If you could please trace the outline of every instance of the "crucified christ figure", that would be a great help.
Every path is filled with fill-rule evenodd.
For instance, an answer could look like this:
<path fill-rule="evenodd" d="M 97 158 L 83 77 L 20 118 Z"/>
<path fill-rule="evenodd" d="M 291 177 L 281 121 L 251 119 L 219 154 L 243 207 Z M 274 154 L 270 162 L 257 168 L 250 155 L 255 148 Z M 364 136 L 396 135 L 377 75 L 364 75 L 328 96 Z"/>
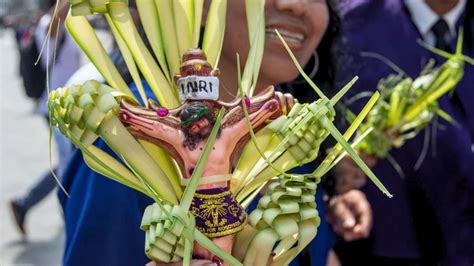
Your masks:
<path fill-rule="evenodd" d="M 160 110 L 157 106 L 148 109 L 123 101 L 120 109 L 119 117 L 133 135 L 146 140 L 162 147 L 175 159 L 182 171 L 185 181 L 190 178 L 202 153 L 208 137 L 212 129 L 219 109 L 224 106 L 226 110 L 222 125 L 206 164 L 190 210 L 196 218 L 196 227 L 223 249 L 230 254 L 232 250 L 233 234 L 241 230 L 245 224 L 246 218 L 245 212 L 235 200 L 229 190 L 229 182 L 231 175 L 233 158 L 239 153 L 240 149 L 248 139 L 249 132 L 240 100 L 230 103 L 206 100 L 188 101 L 176 109 L 171 110 L 165 115 L 159 116 L 156 111 Z M 257 129 L 270 119 L 278 117 L 281 113 L 281 95 L 275 95 L 272 87 L 263 94 L 250 99 L 249 113 L 251 128 Z M 210 252 L 195 244 L 194 253 L 195 258 L 216 259 Z"/>

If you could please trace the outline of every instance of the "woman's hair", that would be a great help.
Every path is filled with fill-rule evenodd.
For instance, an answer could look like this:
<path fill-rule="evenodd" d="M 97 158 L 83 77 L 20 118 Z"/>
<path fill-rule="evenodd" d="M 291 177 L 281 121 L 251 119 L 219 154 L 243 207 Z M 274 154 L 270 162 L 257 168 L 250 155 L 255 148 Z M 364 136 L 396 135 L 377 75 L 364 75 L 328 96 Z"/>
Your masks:
<path fill-rule="evenodd" d="M 310 60 L 304 69 L 307 74 L 313 70 L 315 64 L 318 64 L 318 70 L 312 79 L 323 91 L 328 97 L 334 94 L 336 81 L 336 72 L 342 64 L 338 63 L 343 59 L 343 52 L 340 35 L 341 31 L 341 20 L 337 10 L 339 0 L 327 0 L 327 2 L 329 13 L 329 22 L 328 27 L 316 51 L 318 55 L 319 62 L 315 62 L 314 56 Z M 290 93 L 301 102 L 309 102 L 313 101 L 318 97 L 312 89 L 308 85 L 300 75 L 295 81 L 289 82 L 280 86 L 283 91 Z"/>
<path fill-rule="evenodd" d="M 339 62 L 342 58 L 342 47 L 340 42 L 341 24 L 341 20 L 337 10 L 338 0 L 327 0 L 329 12 L 329 23 L 328 28 L 319 45 L 317 51 L 319 58 L 319 65 L 320 67 L 314 80 L 327 87 L 325 89 L 329 94 L 333 87 L 335 82 L 336 70 L 341 64 Z"/>
<path fill-rule="evenodd" d="M 470 52 L 474 52 L 474 48 L 473 46 L 474 40 L 472 34 L 472 24 L 471 20 L 474 20 L 474 1 L 471 0 L 466 2 L 465 12 L 464 31 L 465 35 L 465 41 L 464 39 L 467 48 Z"/>

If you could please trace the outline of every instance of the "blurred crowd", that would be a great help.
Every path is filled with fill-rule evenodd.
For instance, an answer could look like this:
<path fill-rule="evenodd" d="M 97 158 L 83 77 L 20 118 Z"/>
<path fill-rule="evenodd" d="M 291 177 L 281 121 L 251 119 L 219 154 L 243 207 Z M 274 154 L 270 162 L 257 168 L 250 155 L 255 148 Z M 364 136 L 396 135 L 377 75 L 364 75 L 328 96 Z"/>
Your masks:
<path fill-rule="evenodd" d="M 444 96 L 439 101 L 441 107 L 457 121 L 457 126 L 440 120 L 426 157 L 419 167 L 415 168 L 424 143 L 423 133 L 390 153 L 404 171 L 403 178 L 387 159 L 380 159 L 362 154 L 363 159 L 394 195 L 392 199 L 386 198 L 365 176 L 350 158 L 345 158 L 323 181 L 317 193 L 323 203 L 317 205 L 323 221 L 315 241 L 295 261 L 301 265 L 431 265 L 466 266 L 474 265 L 474 156 L 474 66 L 466 64 L 463 79 L 452 94 Z M 328 95 L 332 95 L 346 82 L 357 74 L 360 79 L 348 94 L 348 99 L 361 92 L 377 90 L 378 81 L 395 71 L 386 63 L 372 58 L 361 56 L 361 52 L 372 52 L 384 56 L 413 78 L 419 75 L 428 61 L 434 58 L 438 65 L 444 62 L 443 58 L 431 53 L 419 44 L 419 39 L 446 52 L 453 52 L 460 29 L 464 31 L 463 54 L 474 58 L 474 0 L 347 0 L 343 1 L 291 0 L 267 0 L 267 9 L 289 16 L 303 17 L 309 32 L 321 35 L 305 68 Z M 143 208 L 152 202 L 84 168 L 80 153 L 58 132 L 53 132 L 60 161 L 53 173 L 48 172 L 24 195 L 19 195 L 9 203 L 18 228 L 24 236 L 28 230 L 24 227 L 29 211 L 57 186 L 56 175 L 71 194 L 71 199 L 59 194 L 64 211 L 66 226 L 66 249 L 63 261 L 65 265 L 141 265 L 148 262 L 143 253 L 142 233 L 138 227 Z M 52 89 L 92 79 L 104 80 L 88 61 L 66 31 L 63 24 L 68 11 L 69 1 L 38 1 L 34 6 L 38 9 L 25 12 L 25 6 L 18 6 L 1 17 L 2 26 L 12 28 L 15 32 L 20 57 L 19 72 L 24 83 L 25 95 L 37 104 L 38 113 L 48 122 L 47 109 L 47 88 Z M 287 80 L 274 79 L 279 89 L 291 93 L 302 102 L 315 100 L 315 96 L 298 76 Z M 114 61 L 123 75 L 128 75 L 123 60 L 109 37 L 109 50 Z M 94 27 L 99 31 L 107 31 L 106 22 L 94 17 Z M 348 107 L 355 111 L 360 110 L 362 102 L 352 101 Z M 325 20 L 320 13 L 309 14 L 307 10 L 315 10 L 327 15 Z M 118 208 L 104 203 L 120 203 Z M 35 67 L 35 63 L 42 50 L 43 54 Z M 341 121 L 338 126 L 342 129 L 347 125 Z M 112 227 L 109 220 L 116 220 Z"/>

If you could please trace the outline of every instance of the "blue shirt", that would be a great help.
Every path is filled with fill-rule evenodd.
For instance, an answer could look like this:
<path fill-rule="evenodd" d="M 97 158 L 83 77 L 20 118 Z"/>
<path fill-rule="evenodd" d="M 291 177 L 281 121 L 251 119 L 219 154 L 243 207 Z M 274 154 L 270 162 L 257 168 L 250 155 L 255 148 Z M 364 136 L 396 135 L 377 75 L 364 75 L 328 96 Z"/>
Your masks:
<path fill-rule="evenodd" d="M 128 187 L 95 172 L 84 163 L 81 151 L 76 149 L 70 164 L 63 177 L 63 183 L 70 195 L 69 199 L 59 190 L 59 199 L 63 208 L 66 231 L 66 242 L 63 260 L 63 264 L 72 266 L 87 265 L 144 265 L 150 261 L 145 255 L 144 250 L 145 237 L 140 228 L 141 220 L 144 209 L 153 202 L 149 197 Z M 110 154 L 114 154 L 100 138 L 94 144 Z M 145 84 L 148 98 L 154 98 L 149 87 Z M 137 94 L 136 87 L 131 86 L 132 91 Z"/>

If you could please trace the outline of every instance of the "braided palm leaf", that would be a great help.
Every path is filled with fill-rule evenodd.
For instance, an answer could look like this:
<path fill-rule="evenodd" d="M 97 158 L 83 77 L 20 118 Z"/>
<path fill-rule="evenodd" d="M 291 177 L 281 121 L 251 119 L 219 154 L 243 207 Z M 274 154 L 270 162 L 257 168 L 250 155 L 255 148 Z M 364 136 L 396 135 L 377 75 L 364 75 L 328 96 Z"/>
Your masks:
<path fill-rule="evenodd" d="M 72 140 L 75 145 L 82 150 L 85 159 L 89 166 L 95 170 L 144 193 L 155 199 L 171 203 L 178 204 L 178 198 L 172 183 L 153 159 L 140 144 L 128 131 L 117 117 L 120 99 L 128 96 L 118 92 L 106 85 L 102 85 L 95 81 L 88 81 L 84 85 L 58 89 L 52 92 L 49 97 L 50 120 L 53 126 L 58 126 L 62 133 Z M 131 171 L 120 162 L 93 145 L 93 143 L 99 136 L 106 142 L 129 167 Z M 141 181 L 145 180 L 147 185 Z"/>
<path fill-rule="evenodd" d="M 397 168 L 396 162 L 392 159 L 389 153 L 393 147 L 398 148 L 404 145 L 405 141 L 414 137 L 423 130 L 438 116 L 453 124 L 458 124 L 451 116 L 439 107 L 438 99 L 444 95 L 454 90 L 457 84 L 461 81 L 464 74 L 464 67 L 465 63 L 474 65 L 474 59 L 462 54 L 463 31 L 460 30 L 457 41 L 456 50 L 453 54 L 432 47 L 422 43 L 425 48 L 438 55 L 447 59 L 444 63 L 434 68 L 429 63 L 419 76 L 413 80 L 395 66 L 399 73 L 396 75 L 392 74 L 381 80 L 378 85 L 378 89 L 381 93 L 382 97 L 370 113 L 366 123 L 361 126 L 361 130 L 370 127 L 374 128 L 373 132 L 363 141 L 356 148 L 362 152 L 373 155 L 379 158 L 387 158 L 395 163 L 394 167 Z M 385 61 L 390 65 L 394 63 L 376 54 L 369 53 L 366 55 Z M 429 134 L 426 130 L 425 146 L 422 153 L 426 152 Z"/>
<path fill-rule="evenodd" d="M 269 261 L 273 260 L 272 265 L 286 265 L 315 237 L 320 221 L 315 200 L 316 186 L 319 180 L 314 181 L 307 177 L 300 175 L 293 175 L 289 177 L 285 176 L 280 176 L 277 181 L 269 185 L 267 192 L 259 201 L 257 209 L 252 212 L 249 216 L 249 225 L 255 228 L 258 232 L 253 238 L 247 239 L 237 236 L 235 246 L 239 246 L 244 244 L 249 245 L 249 251 L 244 256 L 244 265 L 264 265 Z M 251 247 L 266 247 L 256 249 Z M 244 241 L 248 243 L 240 243 Z"/>
<path fill-rule="evenodd" d="M 286 265 L 316 236 L 319 219 L 315 201 L 316 185 L 322 176 L 328 171 L 347 153 L 354 159 L 382 190 L 390 196 L 385 188 L 359 158 L 347 141 L 353 135 L 377 100 L 380 95 L 374 94 L 348 129 L 342 136 L 332 124 L 335 114 L 333 104 L 348 88 L 350 84 L 332 99 L 324 98 L 310 104 L 296 104 L 287 116 L 282 116 L 268 125 L 264 134 L 257 133 L 259 141 L 264 140 L 271 134 L 264 153 L 259 149 L 256 141 L 248 144 L 242 155 L 257 151 L 261 154 L 261 158 L 253 161 L 256 162 L 251 170 L 237 167 L 234 173 L 244 181 L 237 179 L 232 183 L 241 185 L 237 189 L 237 200 L 243 201 L 242 206 L 248 206 L 265 183 L 277 176 L 277 181 L 270 184 L 265 196 L 259 202 L 258 208 L 250 214 L 248 226 L 238 233 L 234 245 L 233 256 L 244 262 L 244 265 L 263 265 L 269 263 L 273 265 Z M 290 175 L 283 173 L 295 166 L 314 160 L 317 155 L 320 145 L 330 134 L 338 141 L 331 151 L 314 172 L 308 176 L 298 175 Z M 251 130 L 252 139 L 258 139 Z M 241 160 L 249 160 L 241 156 Z M 312 181 L 309 176 L 317 180 Z M 356 143 L 361 141 L 357 138 Z"/>
<path fill-rule="evenodd" d="M 192 235 L 192 230 L 195 226 L 195 221 L 193 216 L 186 210 L 177 205 L 172 206 L 170 205 L 159 206 L 155 203 L 146 208 L 142 219 L 141 228 L 145 233 L 145 252 L 148 257 L 154 261 L 171 262 L 181 261 L 183 260 L 185 241 L 188 245 L 192 245 L 193 238 Z M 187 238 L 183 237 L 185 231 L 187 236 L 192 236 Z"/>
<path fill-rule="evenodd" d="M 238 175 L 233 175 L 234 179 L 243 179 L 239 182 L 235 181 L 233 182 L 239 186 L 235 190 L 237 200 L 242 201 L 257 188 L 272 178 L 278 175 L 279 172 L 268 164 L 268 160 L 278 166 L 281 172 L 285 172 L 299 165 L 302 165 L 315 159 L 318 153 L 320 145 L 329 134 L 327 130 L 319 126 L 318 122 L 324 115 L 334 118 L 334 109 L 331 107 L 327 109 L 328 99 L 322 99 L 310 104 L 295 104 L 288 116 L 284 116 L 268 126 L 275 132 L 264 150 L 264 153 L 270 153 L 267 160 L 264 158 L 257 159 L 252 169 L 248 169 L 247 158 L 241 157 L 242 163 L 237 165 L 236 169 Z M 248 170 L 240 170 L 244 168 Z"/>
<path fill-rule="evenodd" d="M 374 94 L 344 135 L 341 135 L 332 123 L 335 116 L 333 104 L 333 99 L 324 98 L 310 104 L 300 105 L 296 104 L 287 116 L 283 116 L 268 126 L 274 133 L 263 150 L 264 156 L 254 160 L 254 164 L 248 164 L 248 158 L 241 157 L 242 164 L 238 164 L 234 173 L 233 184 L 237 188 L 233 188 L 236 194 L 236 199 L 241 202 L 245 200 L 244 207 L 255 196 L 253 192 L 274 177 L 295 167 L 312 161 L 317 157 L 320 145 L 330 134 L 339 142 L 315 173 L 319 178 L 335 165 L 335 161 L 339 158 L 343 151 L 351 155 L 355 161 L 376 185 L 385 193 L 390 196 L 389 192 L 366 165 L 362 161 L 353 149 L 347 142 L 354 133 L 378 98 L 378 94 Z M 253 143 L 249 143 L 244 149 L 243 155 L 250 152 L 245 149 L 257 149 Z M 345 87 L 341 92 L 347 91 Z M 254 166 L 250 170 L 249 165 Z"/>

